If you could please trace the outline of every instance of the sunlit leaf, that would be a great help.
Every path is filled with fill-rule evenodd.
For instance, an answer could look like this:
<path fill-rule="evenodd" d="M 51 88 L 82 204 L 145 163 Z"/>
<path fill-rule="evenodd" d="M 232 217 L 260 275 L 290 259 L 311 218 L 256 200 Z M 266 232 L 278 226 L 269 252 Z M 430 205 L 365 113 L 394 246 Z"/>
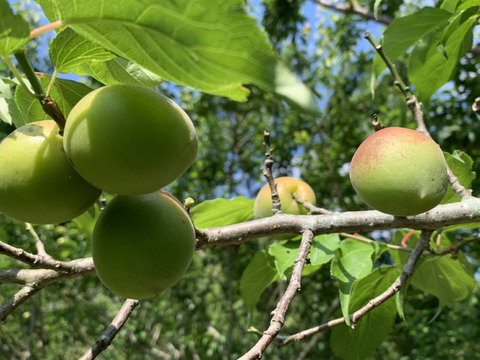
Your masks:
<path fill-rule="evenodd" d="M 146 0 L 142 1 L 120 0 L 113 2 L 100 2 L 96 0 L 87 0 L 80 2 L 69 0 L 58 1 L 50 0 L 39 1 L 47 17 L 52 21 L 60 20 L 90 40 L 123 58 L 134 62 L 164 79 L 182 85 L 190 86 L 211 94 L 226 96 L 239 101 L 245 101 L 249 92 L 243 85 L 252 84 L 279 95 L 308 112 L 318 113 L 317 100 L 311 91 L 282 63 L 278 61 L 265 35 L 256 24 L 256 20 L 248 15 L 241 0 L 214 1 L 196 0 L 187 2 Z"/>
<path fill-rule="evenodd" d="M 247 221 L 253 219 L 253 206 L 254 200 L 245 198 L 240 196 L 229 200 L 220 198 L 213 200 L 205 201 L 193 207 L 191 211 L 192 218 L 196 226 L 200 228 L 217 227 L 224 226 Z"/>
<path fill-rule="evenodd" d="M 5 0 L 0 0 L 0 55 L 9 56 L 22 48 L 30 39 L 29 35 L 30 31 L 29 26 L 25 20 L 19 15 L 14 15 L 7 1 Z"/>
<path fill-rule="evenodd" d="M 61 79 L 56 79 L 53 87 L 52 87 L 50 95 L 57 103 L 64 116 L 67 116 L 70 111 L 75 104 L 88 93 L 93 89 L 81 83 L 69 80 Z M 44 112 L 40 103 L 38 100 L 28 95 L 24 87 L 18 86 L 15 95 L 15 101 L 23 116 L 22 118 L 17 121 L 13 120 L 16 127 L 19 127 L 27 123 L 49 119 L 51 118 Z M 50 76 L 42 75 L 40 79 L 43 85 L 46 87 L 50 81 Z"/>

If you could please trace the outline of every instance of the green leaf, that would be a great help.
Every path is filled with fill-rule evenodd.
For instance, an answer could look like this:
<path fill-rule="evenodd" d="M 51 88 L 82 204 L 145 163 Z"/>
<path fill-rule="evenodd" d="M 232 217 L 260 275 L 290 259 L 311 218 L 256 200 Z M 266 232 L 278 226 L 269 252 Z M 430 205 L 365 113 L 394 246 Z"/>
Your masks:
<path fill-rule="evenodd" d="M 432 294 L 444 302 L 449 303 L 463 300 L 470 295 L 476 283 L 473 274 L 472 268 L 462 253 L 459 253 L 455 259 L 449 255 L 441 256 L 428 255 L 420 260 L 411 278 L 411 285 L 416 287 L 421 290 Z"/>
<path fill-rule="evenodd" d="M 444 153 L 447 163 L 454 175 L 458 178 L 460 182 L 466 189 L 470 189 L 472 181 L 476 178 L 476 173 L 472 171 L 473 161 L 471 157 L 467 154 L 462 151 L 456 150 L 451 154 Z M 442 201 L 442 205 L 443 204 L 451 203 L 460 201 L 460 198 L 449 185 L 446 195 Z"/>
<path fill-rule="evenodd" d="M 30 31 L 28 23 L 19 15 L 14 15 L 7 1 L 5 0 L 0 0 L 0 54 L 4 56 L 9 56 L 22 48 L 30 39 Z"/>
<path fill-rule="evenodd" d="M 418 42 L 411 53 L 408 68 L 409 79 L 414 84 L 419 99 L 423 101 L 428 101 L 433 94 L 442 86 L 450 80 L 460 59 L 471 46 L 472 40 L 472 30 L 477 21 L 476 17 L 471 17 L 462 23 L 460 20 L 463 16 L 459 15 L 454 22 L 452 22 L 446 32 L 447 38 L 440 32 L 434 33 Z M 439 47 L 444 51 L 439 51 Z"/>
<path fill-rule="evenodd" d="M 150 71 L 145 69 L 134 63 L 121 58 L 117 58 L 103 62 L 93 62 L 83 63 L 76 69 L 75 73 L 79 75 L 89 75 L 105 85 L 120 84 L 118 83 L 129 84 L 134 84 L 152 87 L 161 83 L 163 79 Z"/>
<path fill-rule="evenodd" d="M 440 7 L 440 8 L 450 12 L 452 13 L 455 12 L 456 7 L 458 6 L 459 0 L 444 0 Z"/>
<path fill-rule="evenodd" d="M 338 234 L 329 234 L 317 236 L 313 239 L 308 258 L 310 263 L 306 267 L 311 266 L 316 267 L 327 263 L 334 258 L 336 251 L 340 245 L 340 240 Z M 287 242 L 273 243 L 269 248 L 268 253 L 275 258 L 275 265 L 279 275 L 282 279 L 286 278 L 285 273 L 287 270 L 293 268 L 295 258 L 298 254 L 300 242 L 298 241 L 285 241 Z"/>
<path fill-rule="evenodd" d="M 80 64 L 85 62 L 106 61 L 117 57 L 97 44 L 90 41 L 78 34 L 70 28 L 66 28 L 56 35 L 56 36 L 51 42 L 49 48 L 49 54 L 52 61 L 55 65 L 59 73 L 68 73 L 76 70 Z"/>
<path fill-rule="evenodd" d="M 22 116 L 15 102 L 14 97 L 15 87 L 17 86 L 17 82 L 7 78 L 0 78 L 0 120 L 10 125 L 14 123 L 17 119 L 21 119 Z"/>
<path fill-rule="evenodd" d="M 100 214 L 100 210 L 97 206 L 93 206 L 78 217 L 71 220 L 78 226 L 81 231 L 83 231 L 87 238 L 90 239 L 92 238 L 94 227 L 98 218 Z"/>
<path fill-rule="evenodd" d="M 423 255 L 418 262 L 410 279 L 409 284 L 421 290 L 432 294 L 444 302 L 449 303 L 462 300 L 470 295 L 476 282 L 473 273 L 472 267 L 463 254 L 460 251 L 455 258 L 448 254 L 443 256 L 433 255 Z M 390 249 L 390 253 L 392 257 L 397 265 L 402 265 L 406 263 L 410 254 L 401 250 Z M 430 245 L 438 251 L 444 249 L 452 244 L 447 235 L 442 233 L 438 247 L 433 243 Z M 409 247 L 414 247 L 418 241 L 420 232 L 416 232 L 406 240 Z M 399 230 L 394 235 L 392 242 L 398 245 L 406 232 L 405 230 Z"/>
<path fill-rule="evenodd" d="M 348 326 L 350 324 L 349 311 L 351 296 L 351 290 L 355 281 L 362 278 L 371 272 L 373 265 L 373 260 L 374 248 L 371 244 L 352 239 L 346 239 L 341 242 L 339 250 L 340 255 L 332 261 L 331 268 L 331 275 L 338 281 L 342 312 Z"/>
<path fill-rule="evenodd" d="M 240 196 L 229 200 L 220 198 L 218 199 L 205 201 L 196 206 L 193 207 L 190 213 L 195 224 L 198 228 L 219 227 L 244 222 L 253 219 L 253 208 L 254 200 Z"/>
<path fill-rule="evenodd" d="M 50 21 L 60 20 L 90 40 L 97 43 L 108 50 L 151 71 L 166 80 L 182 85 L 190 86 L 211 94 L 229 97 L 238 101 L 245 101 L 249 92 L 242 84 L 253 84 L 263 89 L 276 93 L 306 111 L 315 113 L 319 111 L 316 97 L 287 67 L 278 60 L 264 33 L 257 25 L 256 20 L 248 15 L 241 0 L 218 0 L 167 1 L 147 0 L 141 1 L 118 0 L 114 2 L 100 2 L 96 0 L 70 1 L 39 0 L 39 2 Z"/>
<path fill-rule="evenodd" d="M 274 262 L 274 258 L 265 251 L 261 251 L 256 253 L 244 271 L 240 281 L 240 292 L 247 306 L 250 310 L 254 309 L 261 295 L 269 285 L 278 279 L 278 274 Z"/>
<path fill-rule="evenodd" d="M 431 33 L 437 33 L 440 29 L 446 25 L 452 14 L 446 10 L 430 7 L 425 7 L 410 15 L 396 19 L 388 26 L 383 35 L 382 47 L 384 51 L 392 61 L 403 55 L 405 55 L 408 49 L 420 39 Z"/>
<path fill-rule="evenodd" d="M 69 112 L 76 103 L 93 89 L 83 84 L 74 81 L 57 78 L 51 89 L 50 95 L 57 103 L 64 116 L 67 117 Z M 43 110 L 38 100 L 29 96 L 24 88 L 18 85 L 15 95 L 15 101 L 22 114 L 23 118 L 16 121 L 14 118 L 14 123 L 17 128 L 31 122 L 45 120 L 50 118 Z M 47 87 L 51 77 L 45 75 L 41 75 L 40 79 L 43 85 Z"/>
<path fill-rule="evenodd" d="M 333 328 L 330 339 L 330 344 L 333 351 L 344 360 L 362 360 L 368 357 L 385 339 L 393 327 L 396 316 L 396 307 L 394 299 L 390 298 L 379 306 L 374 309 L 361 318 L 353 331 L 350 327 L 344 325 L 340 325 Z M 396 279 L 400 274 L 400 270 L 394 267 L 388 266 L 383 266 L 376 269 L 362 279 L 356 282 L 352 290 L 352 300 L 350 306 L 350 310 L 352 313 L 368 303 L 368 301 L 384 292 Z"/>

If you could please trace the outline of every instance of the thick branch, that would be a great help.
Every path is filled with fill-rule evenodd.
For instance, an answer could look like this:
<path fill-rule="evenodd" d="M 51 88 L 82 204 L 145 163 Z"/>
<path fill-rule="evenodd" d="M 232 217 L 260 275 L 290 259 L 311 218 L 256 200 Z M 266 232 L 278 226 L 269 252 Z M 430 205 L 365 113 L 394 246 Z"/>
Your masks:
<path fill-rule="evenodd" d="M 197 249 L 213 248 L 228 245 L 239 245 L 255 238 L 286 234 L 302 234 L 305 229 L 311 229 L 315 235 L 344 232 L 351 233 L 400 228 L 427 229 L 434 230 L 445 226 L 475 222 L 480 222 L 480 199 L 471 197 L 460 202 L 442 205 L 422 214 L 408 217 L 397 217 L 376 211 L 365 211 L 336 213 L 328 215 L 301 215 L 279 214 L 271 217 L 223 227 L 204 229 L 197 229 Z"/>
<path fill-rule="evenodd" d="M 93 267 L 93 261 L 86 259 L 79 259 L 67 262 L 53 259 L 49 256 L 37 255 L 27 252 L 23 249 L 14 247 L 1 241 L 0 242 L 0 253 L 25 263 L 36 268 L 70 271 L 76 272 L 77 271 L 81 271 L 86 267 Z"/>
<path fill-rule="evenodd" d="M 127 299 L 124 303 L 122 307 L 106 330 L 102 334 L 95 342 L 91 347 L 79 360 L 90 360 L 95 358 L 110 345 L 115 337 L 126 322 L 139 302 L 138 300 L 131 299 Z"/>
<path fill-rule="evenodd" d="M 82 276 L 94 272 L 93 261 L 89 258 L 71 261 L 76 263 L 76 267 L 77 271 L 73 271 L 67 272 L 48 269 L 32 269 L 12 270 L 0 271 L 0 284 L 5 283 L 23 284 L 25 286 L 20 290 L 9 300 L 0 306 L 0 321 L 4 321 L 9 314 L 10 314 L 24 302 L 48 284 L 55 282 Z"/>
<path fill-rule="evenodd" d="M 312 244 L 313 234 L 310 230 L 306 230 L 303 234 L 301 243 L 299 248 L 299 252 L 295 260 L 292 276 L 285 292 L 278 303 L 276 308 L 273 312 L 273 316 L 271 320 L 270 325 L 253 348 L 240 358 L 240 360 L 253 359 L 261 358 L 263 353 L 266 348 L 280 331 L 283 326 L 286 312 L 296 292 L 300 289 L 301 283 L 301 278 L 304 265 Z"/>

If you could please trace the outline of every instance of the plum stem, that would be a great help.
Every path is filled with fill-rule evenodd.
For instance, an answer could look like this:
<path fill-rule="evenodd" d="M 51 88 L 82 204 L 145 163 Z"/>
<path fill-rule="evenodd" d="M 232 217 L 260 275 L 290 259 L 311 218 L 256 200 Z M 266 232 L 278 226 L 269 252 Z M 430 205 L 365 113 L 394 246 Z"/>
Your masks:
<path fill-rule="evenodd" d="M 373 117 L 372 124 L 376 132 L 385 128 L 385 125 L 380 122 L 377 114 L 374 114 Z"/>
<path fill-rule="evenodd" d="M 44 112 L 52 118 L 56 122 L 60 129 L 60 135 L 63 135 L 63 130 L 65 126 L 66 120 L 58 105 L 56 101 L 49 96 L 47 94 L 40 80 L 26 56 L 23 49 L 14 54 L 17 60 L 20 67 L 29 81 L 34 92 L 34 96 L 40 103 Z M 26 89 L 29 91 L 31 89 Z"/>

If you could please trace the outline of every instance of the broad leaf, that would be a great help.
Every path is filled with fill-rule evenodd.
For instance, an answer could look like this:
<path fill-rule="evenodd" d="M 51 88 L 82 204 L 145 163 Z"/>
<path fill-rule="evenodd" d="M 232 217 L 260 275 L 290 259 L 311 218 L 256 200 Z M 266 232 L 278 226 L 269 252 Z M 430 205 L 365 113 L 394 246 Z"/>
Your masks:
<path fill-rule="evenodd" d="M 470 295 L 476 283 L 471 266 L 462 253 L 459 253 L 455 259 L 451 255 L 439 256 L 429 255 L 421 259 L 418 264 L 411 279 L 411 285 L 416 287 L 421 290 L 432 294 L 444 302 L 449 303 L 463 300 Z"/>
<path fill-rule="evenodd" d="M 329 234 L 317 236 L 313 239 L 308 258 L 308 264 L 305 265 L 306 268 L 319 266 L 327 263 L 334 258 L 336 251 L 341 244 L 338 234 Z M 298 241 L 286 241 L 288 242 L 276 243 L 271 244 L 268 251 L 275 259 L 275 266 L 281 278 L 285 280 L 285 272 L 293 267 L 295 258 L 298 254 L 300 242 Z"/>
<path fill-rule="evenodd" d="M 99 45 L 88 40 L 78 34 L 70 28 L 66 28 L 56 35 L 56 36 L 51 42 L 49 48 L 49 54 L 52 61 L 55 65 L 59 73 L 67 73 L 75 71 L 79 65 L 85 62 L 107 61 L 116 57 L 115 55 L 107 51 Z"/>
<path fill-rule="evenodd" d="M 80 2 L 72 0 L 40 0 L 39 2 L 50 21 L 60 20 L 90 40 L 97 43 L 106 49 L 149 70 L 168 81 L 193 87 L 205 92 L 222 96 L 226 96 L 239 101 L 245 101 L 249 92 L 242 84 L 252 84 L 282 96 L 294 104 L 312 113 L 318 113 L 317 100 L 311 91 L 277 59 L 265 35 L 256 24 L 256 20 L 248 15 L 241 0 L 193 0 L 188 2 L 147 0 L 141 1 L 123 0 L 109 1 L 85 0 Z"/>
<path fill-rule="evenodd" d="M 374 248 L 371 244 L 351 239 L 346 239 L 341 242 L 339 255 L 332 261 L 331 268 L 331 275 L 338 280 L 342 312 L 348 326 L 350 323 L 349 312 L 351 297 L 351 290 L 355 281 L 362 278 L 371 272 L 373 265 L 373 256 L 375 252 Z"/>
<path fill-rule="evenodd" d="M 51 89 L 50 95 L 57 103 L 64 116 L 67 117 L 69 112 L 76 103 L 93 89 L 83 84 L 74 81 L 57 78 Z M 39 101 L 29 96 L 23 87 L 18 86 L 15 95 L 15 100 L 17 105 L 21 112 L 23 117 L 16 122 L 14 118 L 14 123 L 17 128 L 28 123 L 49 119 L 50 118 L 43 110 Z M 50 77 L 43 75 L 40 79 L 43 85 L 46 87 L 50 81 Z"/>
<path fill-rule="evenodd" d="M 0 55 L 8 56 L 19 50 L 30 40 L 29 33 L 30 33 L 29 26 L 25 20 L 19 15 L 14 15 L 7 1 L 5 0 L 0 0 Z"/>
<path fill-rule="evenodd" d="M 395 19 L 387 28 L 383 34 L 382 39 L 382 49 L 392 62 L 401 56 L 406 54 L 408 49 L 412 46 L 419 40 L 431 33 L 438 33 L 439 29 L 445 26 L 452 15 L 449 11 L 431 7 L 425 7 L 416 12 L 411 15 Z M 379 55 L 377 54 L 374 60 L 374 73 L 377 77 L 386 67 Z"/>
<path fill-rule="evenodd" d="M 274 262 L 274 258 L 265 251 L 261 251 L 256 253 L 243 273 L 240 282 L 240 292 L 247 306 L 250 310 L 254 309 L 261 295 L 268 286 L 276 280 L 278 279 L 278 274 Z"/>
<path fill-rule="evenodd" d="M 475 284 L 472 267 L 460 251 L 455 258 L 448 254 L 442 256 L 434 255 L 423 255 L 418 262 L 410 279 L 409 284 L 421 290 L 432 294 L 445 303 L 449 303 L 462 300 L 470 294 Z M 398 250 L 390 249 L 391 255 L 397 265 L 402 265 L 406 263 L 410 253 Z M 441 234 L 439 247 L 438 245 L 431 243 L 432 249 L 439 251 L 453 244 L 445 234 Z M 407 243 L 409 247 L 414 247 L 418 241 L 419 237 L 419 231 L 408 238 Z M 404 229 L 395 233 L 392 242 L 396 244 L 400 243 L 401 239 L 405 233 Z"/>
<path fill-rule="evenodd" d="M 472 171 L 473 161 L 469 155 L 459 150 L 455 150 L 452 154 L 445 153 L 445 157 L 448 165 L 454 174 L 458 178 L 460 182 L 465 188 L 470 189 L 472 181 L 476 178 L 476 173 Z M 449 185 L 446 195 L 442 201 L 442 204 L 451 203 L 460 201 L 460 198 Z"/>
<path fill-rule="evenodd" d="M 330 338 L 330 344 L 333 351 L 344 360 L 362 360 L 366 358 L 386 339 L 394 324 L 396 316 L 396 307 L 394 299 L 390 298 L 379 306 L 374 309 L 361 318 L 353 331 L 350 327 L 344 325 L 340 325 L 333 328 Z M 394 267 L 388 266 L 384 266 L 376 269 L 362 279 L 356 282 L 352 290 L 352 298 L 350 306 L 350 312 L 352 313 L 368 303 L 370 300 L 384 292 L 396 279 L 400 274 L 400 270 Z"/>
<path fill-rule="evenodd" d="M 444 35 L 440 32 L 433 33 L 429 36 L 419 41 L 411 53 L 408 68 L 410 81 L 415 85 L 416 91 L 420 100 L 426 101 L 443 85 L 450 80 L 460 59 L 471 46 L 472 42 L 472 30 L 477 21 L 476 17 L 471 17 L 462 23 L 462 15 L 458 15 L 449 27 Z"/>
<path fill-rule="evenodd" d="M 76 69 L 75 73 L 79 75 L 89 75 L 105 85 L 120 84 L 134 84 L 152 87 L 161 83 L 164 80 L 150 71 L 145 69 L 134 63 L 121 58 L 116 58 L 111 60 L 103 62 L 87 62 L 83 63 Z"/>
<path fill-rule="evenodd" d="M 244 222 L 253 219 L 253 206 L 254 200 L 239 196 L 230 200 L 218 198 L 218 199 L 205 201 L 193 207 L 191 213 L 192 218 L 196 226 L 200 228 L 217 227 L 229 225 Z"/>

